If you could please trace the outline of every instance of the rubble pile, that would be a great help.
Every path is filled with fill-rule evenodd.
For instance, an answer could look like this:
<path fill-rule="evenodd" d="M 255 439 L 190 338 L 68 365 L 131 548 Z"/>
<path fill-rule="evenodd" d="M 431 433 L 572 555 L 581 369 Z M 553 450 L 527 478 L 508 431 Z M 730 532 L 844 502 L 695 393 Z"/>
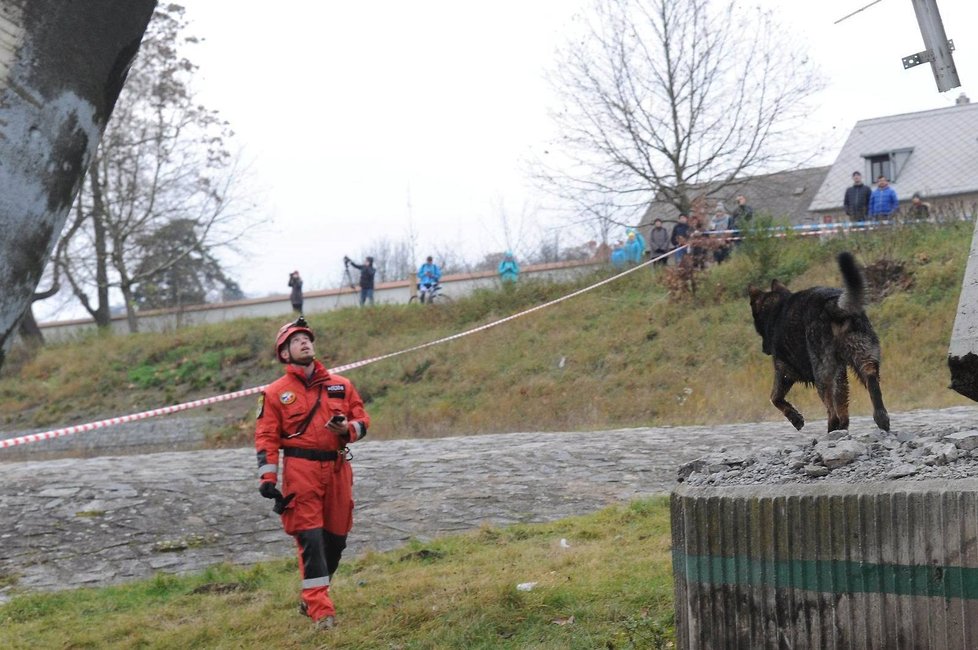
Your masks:
<path fill-rule="evenodd" d="M 764 447 L 749 455 L 731 454 L 722 449 L 681 465 L 678 471 L 678 480 L 690 486 L 767 485 L 827 481 L 847 483 L 893 480 L 955 479 L 978 477 L 978 429 L 888 433 L 878 430 L 871 431 L 837 430 L 804 444 L 784 447 Z"/>

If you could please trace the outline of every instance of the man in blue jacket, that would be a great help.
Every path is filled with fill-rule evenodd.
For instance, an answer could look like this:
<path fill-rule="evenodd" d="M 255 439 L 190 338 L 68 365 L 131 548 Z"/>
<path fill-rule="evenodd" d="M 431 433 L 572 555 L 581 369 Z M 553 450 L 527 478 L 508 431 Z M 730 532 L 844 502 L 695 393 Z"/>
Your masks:
<path fill-rule="evenodd" d="M 877 180 L 877 189 L 873 191 L 870 197 L 869 210 L 869 218 L 874 221 L 887 220 L 891 218 L 898 208 L 898 198 L 894 189 L 889 186 L 887 178 L 881 174 Z"/>
<path fill-rule="evenodd" d="M 417 274 L 418 280 L 419 298 L 422 303 L 426 302 L 428 294 L 438 283 L 441 277 L 441 272 L 438 266 L 433 263 L 433 258 L 429 255 L 419 269 Z"/>

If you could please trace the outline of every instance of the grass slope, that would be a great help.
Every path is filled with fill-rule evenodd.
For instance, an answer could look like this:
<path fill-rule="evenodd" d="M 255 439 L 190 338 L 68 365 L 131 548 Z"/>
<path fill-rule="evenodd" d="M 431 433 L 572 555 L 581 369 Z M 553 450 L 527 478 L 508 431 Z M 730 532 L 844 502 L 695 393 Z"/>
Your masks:
<path fill-rule="evenodd" d="M 0 647 L 12 650 L 42 648 L 347 648 L 355 650 L 453 648 L 478 649 L 584 649 L 667 648 L 673 637 L 672 592 L 668 500 L 663 496 L 552 523 L 499 528 L 488 526 L 464 535 L 447 537 L 381 554 L 373 553 L 342 564 L 334 581 L 333 594 L 338 610 L 338 628 L 320 633 L 297 612 L 299 578 L 295 559 L 246 568 L 219 566 L 193 576 L 163 576 L 122 586 L 19 596 L 0 608 Z M 528 592 L 516 588 L 523 583 L 534 583 Z"/>
<path fill-rule="evenodd" d="M 883 342 L 883 394 L 891 411 L 972 403 L 948 389 L 947 350 L 972 232 L 971 223 L 842 236 L 822 243 L 810 238 L 748 243 L 727 263 L 702 275 L 695 295 L 670 299 L 661 271 L 642 270 L 590 292 L 491 329 L 350 371 L 374 421 L 371 437 L 386 438 L 535 430 L 589 430 L 613 427 L 695 424 L 782 419 L 769 403 L 770 359 L 762 354 L 744 295 L 748 282 L 766 284 L 775 276 L 797 289 L 817 284 L 840 285 L 834 254 L 849 248 L 864 265 L 888 259 L 902 264 L 912 283 L 868 309 Z M 74 342 L 47 346 L 32 357 L 15 349 L 0 377 L 0 425 L 9 430 L 75 424 L 267 383 L 282 372 L 272 356 L 270 340 L 286 315 L 276 319 L 249 319 L 170 332 L 121 336 L 92 335 Z M 434 307 L 389 305 L 363 310 L 352 308 L 311 316 L 319 355 L 332 366 L 407 348 L 481 325 L 560 296 L 609 275 L 610 271 L 571 284 L 522 283 L 510 291 L 483 291 L 454 304 Z M 244 399 L 218 407 L 228 413 L 228 426 L 214 436 L 228 444 L 247 444 L 251 436 L 253 401 Z M 825 418 L 815 391 L 798 386 L 789 397 L 810 420 Z M 864 389 L 854 385 L 852 412 L 857 415 L 871 413 Z"/>

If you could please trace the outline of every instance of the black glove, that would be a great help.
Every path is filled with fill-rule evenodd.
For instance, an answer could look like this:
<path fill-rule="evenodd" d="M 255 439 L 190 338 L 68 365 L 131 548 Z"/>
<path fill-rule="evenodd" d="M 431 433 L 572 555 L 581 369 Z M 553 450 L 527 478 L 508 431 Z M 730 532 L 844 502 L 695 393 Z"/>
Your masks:
<path fill-rule="evenodd" d="M 294 498 L 295 492 L 284 497 L 273 482 L 263 482 L 260 486 L 260 495 L 266 498 L 276 500 L 272 510 L 277 514 L 282 514 Z"/>
<path fill-rule="evenodd" d="M 273 507 L 273 512 L 280 515 L 283 513 L 289 504 L 295 497 L 295 493 L 291 493 L 283 498 L 276 499 L 276 503 Z"/>
<path fill-rule="evenodd" d="M 266 481 L 266 482 L 261 483 L 259 491 L 262 497 L 269 499 L 281 500 L 283 496 L 274 483 Z"/>

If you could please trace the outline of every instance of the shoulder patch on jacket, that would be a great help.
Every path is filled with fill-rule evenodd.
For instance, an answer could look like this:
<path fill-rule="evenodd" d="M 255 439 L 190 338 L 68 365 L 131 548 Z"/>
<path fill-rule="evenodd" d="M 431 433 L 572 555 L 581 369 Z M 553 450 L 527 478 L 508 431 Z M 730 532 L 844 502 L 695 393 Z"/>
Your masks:
<path fill-rule="evenodd" d="M 330 398 L 345 398 L 346 388 L 344 384 L 331 384 L 326 386 L 327 396 Z"/>
<path fill-rule="evenodd" d="M 280 394 L 280 400 L 283 405 L 288 405 L 296 401 L 296 395 L 291 391 L 285 391 Z"/>

